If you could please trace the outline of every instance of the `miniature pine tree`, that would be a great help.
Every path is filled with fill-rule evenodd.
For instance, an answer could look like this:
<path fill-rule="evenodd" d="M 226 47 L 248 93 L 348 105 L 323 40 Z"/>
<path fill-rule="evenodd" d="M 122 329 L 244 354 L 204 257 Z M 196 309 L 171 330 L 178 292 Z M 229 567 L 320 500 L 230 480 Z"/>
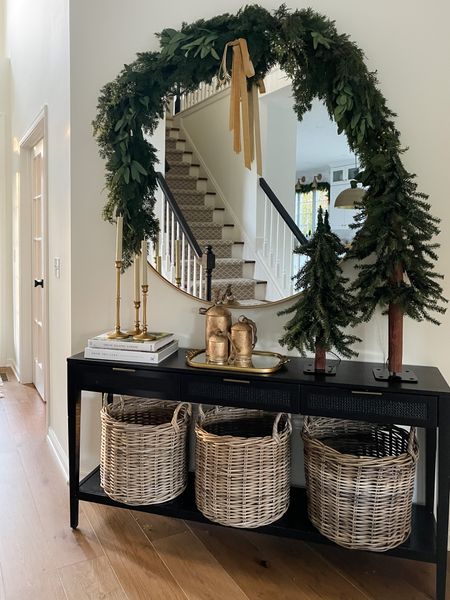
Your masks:
<path fill-rule="evenodd" d="M 358 207 L 360 211 L 355 218 L 356 233 L 349 257 L 358 259 L 358 275 L 352 286 L 356 296 L 361 320 L 368 321 L 379 304 L 388 315 L 389 346 L 388 351 L 388 370 L 391 377 L 402 376 L 403 316 L 407 315 L 417 321 L 427 320 L 436 324 L 440 324 L 430 313 L 445 313 L 443 305 L 447 301 L 442 294 L 442 288 L 437 280 L 442 277 L 433 270 L 438 244 L 431 242 L 432 237 L 438 234 L 438 219 L 430 214 L 430 205 L 426 202 L 427 196 L 418 192 L 412 175 L 406 172 L 397 156 L 377 154 L 365 167 L 361 177 L 362 184 L 370 185 Z"/>
<path fill-rule="evenodd" d="M 355 342 L 361 340 L 355 336 L 342 331 L 355 320 L 355 301 L 347 286 L 348 278 L 344 277 L 339 263 L 345 249 L 337 236 L 331 231 L 328 219 L 328 212 L 319 208 L 317 219 L 317 229 L 307 244 L 296 248 L 295 252 L 310 258 L 294 278 L 296 291 L 302 292 L 297 302 L 287 309 L 278 313 L 279 315 L 294 313 L 293 317 L 284 327 L 286 332 L 279 342 L 290 350 L 295 348 L 304 356 L 308 350 L 315 353 L 314 367 L 317 372 L 326 371 L 326 352 L 332 349 L 343 356 L 349 358 L 358 354 L 349 347 Z"/>

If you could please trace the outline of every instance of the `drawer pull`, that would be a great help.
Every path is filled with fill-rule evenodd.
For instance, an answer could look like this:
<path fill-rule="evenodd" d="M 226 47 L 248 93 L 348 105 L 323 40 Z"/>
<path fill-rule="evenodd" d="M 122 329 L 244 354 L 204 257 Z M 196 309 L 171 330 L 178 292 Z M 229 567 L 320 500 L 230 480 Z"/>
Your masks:
<path fill-rule="evenodd" d="M 384 394 L 381 392 L 361 391 L 359 390 L 352 390 L 351 393 L 353 394 L 366 395 L 377 396 L 381 396 Z"/>
<path fill-rule="evenodd" d="M 135 373 L 136 371 L 135 369 L 129 368 L 114 368 L 113 366 L 112 370 L 115 371 L 126 372 Z"/>
<path fill-rule="evenodd" d="M 250 384 L 250 381 L 246 380 L 235 379 L 229 378 L 223 378 L 223 382 L 227 382 L 245 384 Z"/>

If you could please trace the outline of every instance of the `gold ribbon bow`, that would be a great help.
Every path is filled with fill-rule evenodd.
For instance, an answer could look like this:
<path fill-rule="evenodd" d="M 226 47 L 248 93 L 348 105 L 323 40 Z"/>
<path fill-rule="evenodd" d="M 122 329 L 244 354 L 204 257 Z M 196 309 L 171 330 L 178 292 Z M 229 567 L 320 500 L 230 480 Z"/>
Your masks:
<path fill-rule="evenodd" d="M 244 155 L 244 165 L 251 170 L 251 164 L 256 157 L 257 173 L 262 176 L 262 162 L 258 96 L 258 92 L 265 93 L 264 82 L 260 81 L 248 88 L 247 79 L 256 75 L 249 54 L 246 39 L 240 38 L 226 44 L 219 73 L 219 79 L 221 83 L 231 80 L 229 126 L 233 134 L 233 148 L 236 153 L 240 153 L 243 145 Z M 226 67 L 228 49 L 233 48 L 232 67 L 231 77 Z M 241 122 L 242 124 L 242 147 L 241 144 Z M 242 122 L 241 119 L 241 107 L 242 109 Z"/>

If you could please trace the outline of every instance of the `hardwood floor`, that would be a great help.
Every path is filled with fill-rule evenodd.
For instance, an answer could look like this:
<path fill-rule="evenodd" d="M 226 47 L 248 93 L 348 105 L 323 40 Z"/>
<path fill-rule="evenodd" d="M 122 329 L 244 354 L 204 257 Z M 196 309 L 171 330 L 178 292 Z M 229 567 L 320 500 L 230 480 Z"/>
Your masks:
<path fill-rule="evenodd" d="M 69 526 L 67 483 L 45 438 L 45 407 L 33 387 L 18 384 L 8 370 L 9 380 L 1 389 L 5 397 L 0 397 L 0 600 L 136 600 L 403 600 L 423 600 L 434 598 L 434 566 L 371 553 L 354 553 L 335 547 L 314 545 L 242 531 L 194 523 L 82 502 L 79 529 L 73 532 Z"/>

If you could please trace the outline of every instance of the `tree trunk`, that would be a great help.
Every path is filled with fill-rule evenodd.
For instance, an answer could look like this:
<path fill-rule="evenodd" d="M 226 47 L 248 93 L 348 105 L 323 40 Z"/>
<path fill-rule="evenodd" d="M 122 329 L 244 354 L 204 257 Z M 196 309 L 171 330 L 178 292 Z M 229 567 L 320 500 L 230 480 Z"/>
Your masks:
<path fill-rule="evenodd" d="M 324 372 L 326 369 L 326 351 L 324 347 L 319 340 L 316 340 L 315 351 L 314 368 L 316 372 Z"/>
<path fill-rule="evenodd" d="M 388 370 L 393 374 L 402 372 L 403 366 L 402 362 L 403 348 L 403 310 L 398 304 L 390 303 L 388 311 L 388 334 L 389 338 L 388 359 Z M 401 265 L 397 265 L 392 279 L 395 284 L 400 283 L 403 279 L 403 270 Z"/>

